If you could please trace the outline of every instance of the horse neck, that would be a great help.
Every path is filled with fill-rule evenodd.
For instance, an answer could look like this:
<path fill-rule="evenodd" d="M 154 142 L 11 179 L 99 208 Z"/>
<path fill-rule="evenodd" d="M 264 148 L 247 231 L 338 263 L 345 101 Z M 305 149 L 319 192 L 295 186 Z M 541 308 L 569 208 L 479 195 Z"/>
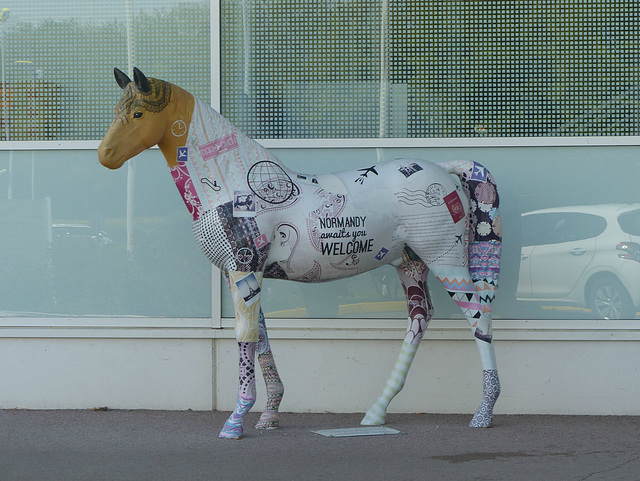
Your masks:
<path fill-rule="evenodd" d="M 268 161 L 276 164 L 286 172 L 293 173 L 285 165 L 258 142 L 248 136 L 207 103 L 195 98 L 196 104 L 193 121 L 203 129 L 199 142 L 210 145 L 218 142 L 222 142 L 226 139 L 233 138 L 230 142 L 240 149 L 242 154 L 229 157 L 223 155 L 215 157 L 217 164 L 225 171 L 243 172 L 242 176 L 246 176 L 246 171 L 255 163 L 261 161 Z M 193 126 L 196 132 L 197 127 Z"/>
<path fill-rule="evenodd" d="M 184 146 L 187 138 L 194 108 L 195 100 L 193 95 L 179 87 L 172 84 L 172 96 L 170 104 L 166 110 L 165 121 L 165 132 L 162 139 L 158 145 L 168 164 L 172 168 L 177 165 L 177 148 Z M 172 127 L 182 121 L 187 129 L 180 135 L 174 134 Z"/>

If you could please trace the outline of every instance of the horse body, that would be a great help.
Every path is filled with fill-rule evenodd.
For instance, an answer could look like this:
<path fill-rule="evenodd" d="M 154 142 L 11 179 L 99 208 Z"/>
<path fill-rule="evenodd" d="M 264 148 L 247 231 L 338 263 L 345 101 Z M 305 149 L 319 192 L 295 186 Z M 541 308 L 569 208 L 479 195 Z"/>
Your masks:
<path fill-rule="evenodd" d="M 116 79 L 124 91 L 113 122 L 98 150 L 100 161 L 109 168 L 119 168 L 128 158 L 158 143 L 169 165 L 174 180 L 194 221 L 193 232 L 207 258 L 226 274 L 234 301 L 240 361 L 240 382 L 237 407 L 221 432 L 221 437 L 238 438 L 242 433 L 242 420 L 255 401 L 254 355 L 256 351 L 267 384 L 268 402 L 257 428 L 278 427 L 277 412 L 283 389 L 270 348 L 260 304 L 262 278 L 266 277 L 305 282 L 318 282 L 352 276 L 386 264 L 395 265 L 407 296 L 410 322 L 400 356 L 382 395 L 365 416 L 363 424 L 383 424 L 388 404 L 400 389 L 433 311 L 426 285 L 426 274 L 431 270 L 466 315 L 480 351 L 484 380 L 484 398 L 471 426 L 490 427 L 493 407 L 499 393 L 491 328 L 491 305 L 497 284 L 501 243 L 497 193 L 491 175 L 477 163 L 465 161 L 439 165 L 416 159 L 396 159 L 366 168 L 321 175 L 300 174 L 285 167 L 271 153 L 239 131 L 222 116 L 184 90 L 161 80 L 147 78 L 135 68 L 134 82 L 116 68 Z"/>
<path fill-rule="evenodd" d="M 447 206 L 439 196 L 429 202 L 421 197 L 431 185 L 451 193 L 457 192 L 453 179 L 438 166 L 423 161 L 408 159 L 398 159 L 375 165 L 376 175 L 362 183 L 357 182 L 362 176 L 362 170 L 345 171 L 305 184 L 299 182 L 300 200 L 285 211 L 277 210 L 256 216 L 258 225 L 266 231 L 274 231 L 271 240 L 272 245 L 266 263 L 266 276 L 309 282 L 329 280 L 352 276 L 388 264 L 400 265 L 405 246 L 409 246 L 427 265 L 446 264 L 448 260 L 462 258 L 466 255 L 463 239 L 465 228 L 465 222 L 455 223 Z M 407 166 L 420 169 L 410 178 L 405 178 L 400 169 Z M 304 219 L 296 226 L 292 219 Z M 387 206 L 383 209 L 372 209 L 371 206 Z M 465 207 L 457 196 L 457 201 L 461 209 Z M 316 207 L 309 212 L 309 206 Z M 467 215 L 462 211 L 461 218 Z"/>

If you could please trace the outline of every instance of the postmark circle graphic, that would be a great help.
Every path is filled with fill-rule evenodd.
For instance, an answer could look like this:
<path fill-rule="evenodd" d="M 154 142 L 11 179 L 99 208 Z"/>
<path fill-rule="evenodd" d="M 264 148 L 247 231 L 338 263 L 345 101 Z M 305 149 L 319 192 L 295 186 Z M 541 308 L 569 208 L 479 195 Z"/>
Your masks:
<path fill-rule="evenodd" d="M 184 136 L 187 130 L 187 128 L 185 122 L 181 120 L 177 120 L 172 124 L 171 131 L 174 136 L 179 137 Z"/>
<path fill-rule="evenodd" d="M 270 161 L 262 161 L 253 165 L 250 169 L 247 175 L 247 183 L 256 196 L 265 201 L 271 204 L 281 204 L 287 201 L 294 195 L 294 191 L 297 187 L 285 171 L 277 164 Z"/>
<path fill-rule="evenodd" d="M 236 254 L 236 259 L 242 264 L 246 264 L 250 263 L 254 256 L 253 251 L 250 249 L 245 247 L 239 249 Z"/>
<path fill-rule="evenodd" d="M 426 200 L 430 205 L 435 206 L 442 205 L 444 202 L 444 197 L 446 194 L 446 190 L 441 184 L 437 183 L 433 183 L 427 187 L 426 192 Z"/>

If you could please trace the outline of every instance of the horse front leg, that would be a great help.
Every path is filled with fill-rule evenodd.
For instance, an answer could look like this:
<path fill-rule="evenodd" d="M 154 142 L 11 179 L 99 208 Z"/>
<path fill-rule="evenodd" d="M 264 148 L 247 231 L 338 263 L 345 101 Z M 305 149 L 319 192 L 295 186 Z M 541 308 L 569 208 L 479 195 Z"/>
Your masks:
<path fill-rule="evenodd" d="M 239 389 L 235 408 L 233 412 L 226 422 L 219 436 L 220 438 L 235 439 L 239 439 L 243 433 L 243 421 L 245 416 L 250 410 L 254 404 L 256 399 L 255 370 L 255 354 L 257 342 L 239 342 Z"/>
<path fill-rule="evenodd" d="M 231 271 L 229 275 L 229 284 L 234 302 L 236 322 L 235 327 L 235 333 L 239 348 L 239 383 L 237 400 L 235 409 L 225 424 L 219 436 L 223 438 L 238 439 L 243 435 L 243 424 L 244 418 L 254 404 L 256 399 L 255 372 L 255 354 L 259 339 L 259 320 L 262 273 L 256 272 L 247 272 Z"/>
<path fill-rule="evenodd" d="M 284 387 L 279 375 L 277 369 L 268 338 L 264 316 L 261 309 L 259 315 L 260 337 L 258 347 L 258 360 L 261 367 L 266 386 L 267 400 L 266 406 L 256 426 L 256 429 L 277 429 L 279 426 L 279 418 L 278 411 L 284 392 Z"/>
<path fill-rule="evenodd" d="M 428 268 L 421 260 L 410 260 L 406 255 L 403 264 L 396 268 L 406 295 L 408 307 L 408 327 L 399 356 L 388 379 L 382 394 L 370 408 L 361 422 L 362 425 L 383 425 L 386 421 L 387 409 L 392 399 L 401 391 L 404 386 L 408 372 L 414 359 L 421 340 L 433 314 L 433 310 L 426 282 Z"/>

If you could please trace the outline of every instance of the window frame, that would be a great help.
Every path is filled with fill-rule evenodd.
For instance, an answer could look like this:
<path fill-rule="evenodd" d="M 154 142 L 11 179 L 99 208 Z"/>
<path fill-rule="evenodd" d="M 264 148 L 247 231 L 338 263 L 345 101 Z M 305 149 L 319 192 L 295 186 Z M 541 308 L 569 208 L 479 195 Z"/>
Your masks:
<path fill-rule="evenodd" d="M 272 149 L 328 149 L 369 148 L 374 149 L 397 148 L 447 148 L 528 147 L 564 147 L 629 146 L 640 147 L 640 136 L 518 137 L 397 138 L 307 139 L 255 139 L 265 147 Z M 78 338 L 97 328 L 113 328 L 112 336 L 119 337 L 116 331 L 137 328 L 144 330 L 155 328 L 169 331 L 180 338 L 186 330 L 233 330 L 234 318 L 222 318 L 221 291 L 223 284 L 219 270 L 212 266 L 212 318 L 197 318 L 115 317 L 103 318 L 73 317 L 4 318 L 2 326 L 10 329 L 26 327 L 34 329 L 33 336 L 40 336 L 41 330 L 51 327 L 63 329 L 65 338 L 77 331 Z M 557 319 L 534 320 L 518 319 L 500 319 L 495 321 L 498 333 L 496 338 L 501 338 L 499 331 L 503 328 L 506 338 L 514 340 L 579 340 L 612 339 L 603 333 L 614 331 L 621 340 L 638 340 L 640 325 L 637 320 L 615 321 L 582 320 L 578 326 L 575 320 Z M 302 336 L 308 337 L 310 328 L 321 328 L 325 333 L 310 336 L 316 338 L 379 338 L 380 332 L 394 333 L 404 330 L 406 319 L 378 318 L 374 320 L 351 318 L 335 319 L 315 319 L 312 324 L 295 319 L 269 319 L 269 326 L 279 332 L 306 332 Z M 212 106 L 219 111 L 221 107 L 221 37 L 220 0 L 210 0 L 211 64 L 210 69 Z M 84 150 L 96 151 L 101 140 L 82 140 L 78 141 L 0 141 L 0 151 Z M 463 320 L 436 320 L 435 327 L 438 339 L 468 339 L 468 328 Z M 228 335 L 197 334 L 193 336 L 216 337 L 230 337 Z M 1 337 L 13 337 L 6 330 Z"/>

